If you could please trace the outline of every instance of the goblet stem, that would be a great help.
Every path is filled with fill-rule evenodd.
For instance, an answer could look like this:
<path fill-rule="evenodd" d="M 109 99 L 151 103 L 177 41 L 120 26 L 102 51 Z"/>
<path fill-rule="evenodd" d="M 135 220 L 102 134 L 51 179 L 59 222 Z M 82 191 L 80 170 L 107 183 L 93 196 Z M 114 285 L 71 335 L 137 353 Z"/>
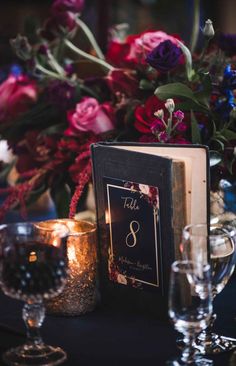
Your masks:
<path fill-rule="evenodd" d="M 40 333 L 40 327 L 41 327 L 45 317 L 45 310 L 44 306 L 42 302 L 37 302 L 39 303 L 26 303 L 23 308 L 22 315 L 24 321 L 26 325 L 27 331 L 27 344 L 38 346 L 36 345 L 42 345 L 43 343 Z"/>
<path fill-rule="evenodd" d="M 196 350 L 194 346 L 195 336 L 192 334 L 185 334 L 183 341 L 185 346 L 184 347 L 183 352 L 182 350 L 181 361 L 184 363 L 189 364 L 194 362 L 196 353 Z"/>
<path fill-rule="evenodd" d="M 199 338 L 202 340 L 204 340 L 206 342 L 211 342 L 212 338 L 212 329 L 215 321 L 217 317 L 217 316 L 214 312 L 211 316 L 210 321 L 208 327 L 204 330 L 202 331 L 198 337 Z"/>

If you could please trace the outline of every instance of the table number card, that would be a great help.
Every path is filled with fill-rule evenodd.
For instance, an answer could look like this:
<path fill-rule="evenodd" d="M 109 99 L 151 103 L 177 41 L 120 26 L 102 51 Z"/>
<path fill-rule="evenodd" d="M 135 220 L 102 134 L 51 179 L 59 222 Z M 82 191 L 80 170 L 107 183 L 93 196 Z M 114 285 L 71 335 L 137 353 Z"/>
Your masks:
<path fill-rule="evenodd" d="M 182 229 L 186 224 L 196 222 L 206 222 L 209 218 L 209 206 L 208 151 L 205 146 L 191 145 L 147 144 L 122 142 L 124 143 L 96 143 L 91 146 L 92 164 L 97 216 L 99 263 L 99 286 L 102 305 L 121 310 L 139 311 L 155 315 L 162 318 L 167 317 L 168 301 L 169 278 L 171 263 L 180 256 L 180 246 Z"/>
<path fill-rule="evenodd" d="M 160 213 L 159 204 L 159 192 L 157 187 L 127 181 L 104 177 L 104 183 L 106 203 L 106 220 L 108 227 L 110 242 L 108 250 L 109 254 L 108 259 L 108 267 L 109 279 L 117 283 L 141 289 L 151 290 L 160 287 L 160 269 L 159 256 L 161 240 L 160 239 L 159 217 Z"/>

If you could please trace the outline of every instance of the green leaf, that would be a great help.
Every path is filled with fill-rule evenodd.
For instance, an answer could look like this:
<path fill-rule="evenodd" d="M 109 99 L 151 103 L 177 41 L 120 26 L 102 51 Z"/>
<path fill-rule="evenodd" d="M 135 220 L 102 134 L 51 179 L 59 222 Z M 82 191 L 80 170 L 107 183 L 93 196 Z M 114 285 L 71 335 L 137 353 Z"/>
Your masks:
<path fill-rule="evenodd" d="M 145 90 L 153 90 L 155 89 L 152 83 L 151 81 L 150 83 L 150 81 L 146 79 L 142 79 L 139 84 L 139 88 Z"/>
<path fill-rule="evenodd" d="M 236 132 L 233 131 L 229 129 L 223 129 L 219 132 L 221 132 L 221 135 L 225 137 L 228 141 L 231 140 L 236 140 Z"/>
<path fill-rule="evenodd" d="M 217 142 L 220 146 L 221 150 L 224 150 L 224 143 L 220 140 L 217 138 L 212 138 L 213 141 Z"/>
<path fill-rule="evenodd" d="M 65 127 L 64 123 L 59 123 L 61 124 L 58 124 L 51 126 L 48 128 L 43 130 L 40 134 L 40 136 L 51 135 L 60 133 L 64 131 Z"/>
<path fill-rule="evenodd" d="M 52 187 L 50 191 L 51 196 L 55 204 L 57 213 L 59 218 L 64 218 L 68 217 L 69 213 L 69 209 L 71 197 L 69 186 L 64 183 L 60 182 L 60 184 L 58 184 Z"/>
<path fill-rule="evenodd" d="M 190 100 L 187 100 L 189 101 L 178 103 L 176 105 L 176 110 L 179 109 L 183 111 L 188 111 L 193 110 L 195 112 L 199 112 L 206 113 L 206 108 L 201 105 L 198 104 Z"/>
<path fill-rule="evenodd" d="M 201 91 L 196 92 L 194 93 L 196 98 L 200 103 L 208 108 L 209 108 L 209 103 L 210 97 L 212 90 L 212 81 L 209 73 L 208 72 L 206 73 L 200 73 L 199 75 L 202 87 Z"/>
<path fill-rule="evenodd" d="M 192 143 L 196 144 L 198 143 L 200 144 L 202 142 L 201 139 L 200 129 L 199 128 L 198 123 L 194 114 L 192 110 L 191 111 L 191 137 Z"/>
<path fill-rule="evenodd" d="M 204 88 L 204 92 L 210 97 L 212 89 L 212 82 L 209 72 L 205 72 L 207 73 L 200 73 L 200 78 L 203 88 Z"/>
<path fill-rule="evenodd" d="M 170 98 L 178 97 L 185 98 L 195 101 L 196 101 L 194 95 L 193 91 L 187 86 L 184 84 L 177 82 L 178 83 L 173 83 L 167 84 L 160 86 L 155 90 L 154 94 L 159 98 L 163 100 Z"/>
<path fill-rule="evenodd" d="M 198 97 L 197 94 L 192 91 L 189 87 L 184 84 L 177 82 L 178 83 L 173 83 L 160 86 L 155 90 L 154 94 L 159 98 L 162 100 L 165 100 L 169 98 L 182 98 L 190 100 L 193 104 L 200 105 L 203 109 L 208 111 L 208 107 L 207 107 L 204 102 L 203 105 L 199 99 L 198 101 Z"/>

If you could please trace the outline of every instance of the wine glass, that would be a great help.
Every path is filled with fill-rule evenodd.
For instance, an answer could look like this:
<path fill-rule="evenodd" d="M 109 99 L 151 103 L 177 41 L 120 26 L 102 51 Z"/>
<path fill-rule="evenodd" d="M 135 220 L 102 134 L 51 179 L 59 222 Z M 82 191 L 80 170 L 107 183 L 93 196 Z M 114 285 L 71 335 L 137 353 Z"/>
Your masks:
<path fill-rule="evenodd" d="M 27 328 L 27 340 L 25 344 L 9 350 L 4 353 L 3 359 L 7 365 L 58 365 L 66 360 L 66 353 L 60 348 L 47 345 L 43 342 L 39 331 L 45 316 L 45 310 L 43 304 L 43 299 L 48 299 L 60 293 L 65 285 L 67 274 L 67 255 L 66 244 L 68 232 L 67 226 L 60 224 L 55 224 L 53 228 L 44 227 L 40 223 L 22 223 L 8 224 L 0 226 L 0 284 L 3 291 L 8 296 L 25 301 L 22 314 Z"/>
<path fill-rule="evenodd" d="M 212 313 L 212 297 L 210 271 L 210 266 L 190 261 L 177 261 L 172 264 L 171 271 L 169 293 L 169 316 L 174 325 L 175 329 L 184 335 L 184 347 L 182 351 L 182 354 L 179 359 L 168 361 L 167 365 L 176 366 L 189 365 L 193 366 L 197 365 L 205 366 L 213 364 L 212 360 L 208 360 L 201 357 L 194 347 L 194 342 L 197 334 L 207 327 Z"/>
<path fill-rule="evenodd" d="M 188 225 L 183 230 L 183 238 L 180 249 L 184 259 L 192 260 L 201 263 L 207 263 L 209 260 L 211 267 L 212 289 L 213 298 L 223 290 L 234 270 L 235 266 L 235 256 L 236 230 L 229 225 L 215 224 L 208 225 L 204 224 L 198 224 L 194 225 Z M 231 350 L 236 347 L 236 340 L 229 339 L 212 332 L 212 327 L 217 315 L 213 314 L 208 328 L 199 335 L 196 340 L 196 347 L 198 347 L 201 352 L 208 354 L 215 354 Z"/>

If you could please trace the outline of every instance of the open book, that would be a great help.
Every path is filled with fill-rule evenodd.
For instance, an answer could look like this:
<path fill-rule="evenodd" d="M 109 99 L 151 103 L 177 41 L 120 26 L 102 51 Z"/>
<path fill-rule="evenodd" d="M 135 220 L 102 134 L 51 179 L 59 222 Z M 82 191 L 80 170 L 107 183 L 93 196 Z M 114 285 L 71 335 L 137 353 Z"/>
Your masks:
<path fill-rule="evenodd" d="M 92 153 L 93 173 L 96 203 L 100 254 L 100 264 L 102 293 L 108 301 L 111 297 L 120 303 L 123 297 L 124 304 L 147 304 L 155 295 L 160 306 L 160 299 L 167 299 L 170 265 L 179 255 L 182 228 L 187 224 L 208 222 L 209 218 L 209 161 L 207 147 L 198 145 L 141 144 L 137 143 L 97 143 L 91 146 Z"/>

